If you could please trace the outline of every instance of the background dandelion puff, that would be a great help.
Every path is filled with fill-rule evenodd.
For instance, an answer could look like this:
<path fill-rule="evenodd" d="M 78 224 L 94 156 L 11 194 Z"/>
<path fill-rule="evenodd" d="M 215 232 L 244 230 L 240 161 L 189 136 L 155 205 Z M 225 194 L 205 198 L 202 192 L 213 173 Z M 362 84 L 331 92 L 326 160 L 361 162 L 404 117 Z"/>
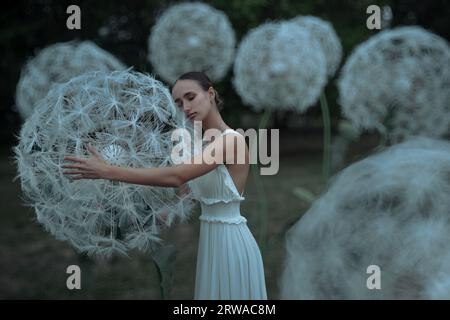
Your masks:
<path fill-rule="evenodd" d="M 393 146 L 380 153 L 353 164 L 339 173 L 332 181 L 329 188 L 286 234 L 286 255 L 281 280 L 281 299 L 450 299 L 450 204 L 450 142 L 420 137 Z M 381 290 L 369 290 L 366 285 L 369 275 L 366 268 L 371 265 L 378 265 L 381 271 Z"/>
<path fill-rule="evenodd" d="M 420 27 L 412 26 L 383 31 L 356 47 L 343 67 L 338 81 L 339 99 L 343 114 L 347 118 L 358 128 L 371 130 L 375 129 L 387 134 L 390 141 L 398 142 L 409 136 L 418 135 L 433 137 L 439 137 L 449 132 L 450 120 L 448 116 L 450 112 L 450 47 L 444 39 Z"/>
<path fill-rule="evenodd" d="M 332 77 L 338 68 L 342 58 L 342 46 L 339 38 L 330 22 L 324 20 L 314 16 L 298 16 L 291 20 L 300 26 L 306 28 L 312 35 L 312 37 L 318 41 L 325 55 L 327 67 L 327 73 L 328 77 Z"/>
<path fill-rule="evenodd" d="M 183 73 L 194 70 L 204 71 L 213 82 L 221 80 L 226 74 L 233 61 L 235 49 L 235 34 L 229 19 L 223 12 L 203 3 L 194 2 L 174 5 L 168 9 L 161 15 L 152 29 L 148 39 L 148 58 L 154 69 L 163 79 L 171 84 Z"/>
<path fill-rule="evenodd" d="M 268 22 L 250 31 L 242 40 L 237 52 L 234 69 L 233 85 L 245 104 L 250 105 L 256 112 L 266 108 L 273 109 L 292 109 L 303 112 L 317 101 L 326 83 L 326 59 L 320 45 L 312 36 L 309 31 L 293 22 Z"/>
<path fill-rule="evenodd" d="M 22 69 L 19 81 L 16 90 L 16 107 L 22 118 L 25 119 L 31 115 L 37 102 L 41 99 L 44 98 L 53 84 L 63 83 L 74 77 L 90 71 L 104 71 L 125 70 L 125 65 L 112 55 L 99 47 L 91 41 L 69 41 L 71 42 L 58 43 L 51 45 L 43 49 L 33 58 L 29 59 Z"/>

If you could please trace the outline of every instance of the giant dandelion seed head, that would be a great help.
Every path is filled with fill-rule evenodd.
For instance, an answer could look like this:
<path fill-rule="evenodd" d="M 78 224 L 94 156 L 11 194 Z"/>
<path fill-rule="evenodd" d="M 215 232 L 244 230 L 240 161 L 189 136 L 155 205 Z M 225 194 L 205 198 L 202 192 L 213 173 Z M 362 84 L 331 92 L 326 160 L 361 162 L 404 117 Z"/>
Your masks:
<path fill-rule="evenodd" d="M 450 197 L 450 142 L 421 137 L 401 143 L 349 166 L 334 178 L 329 188 L 286 234 L 286 258 L 281 281 L 281 299 L 450 299 Z M 378 266 L 381 273 L 381 290 L 369 290 L 366 284 L 372 273 L 366 273 L 371 265 Z"/>
<path fill-rule="evenodd" d="M 22 69 L 19 81 L 16 90 L 16 107 L 23 119 L 25 119 L 31 115 L 37 102 L 45 96 L 53 84 L 63 83 L 74 77 L 90 71 L 107 71 L 122 70 L 126 68 L 119 60 L 109 53 L 90 41 L 70 41 L 72 42 L 59 43 L 51 45 L 43 49 L 33 58 L 29 60 Z"/>
<path fill-rule="evenodd" d="M 325 55 L 327 67 L 327 73 L 328 77 L 332 77 L 335 73 L 338 68 L 342 58 L 342 46 L 338 36 L 335 31 L 331 23 L 329 22 L 314 16 L 299 16 L 291 20 L 291 21 L 296 23 L 300 26 L 308 29 L 311 33 L 313 38 L 319 42 L 322 49 Z"/>
<path fill-rule="evenodd" d="M 444 39 L 419 27 L 412 26 L 383 31 L 356 47 L 342 69 L 338 83 L 339 93 L 339 100 L 344 116 L 352 121 L 354 125 L 362 129 L 374 129 L 388 133 L 389 139 L 394 142 L 399 142 L 408 136 L 417 135 L 433 137 L 438 137 L 448 132 L 450 124 L 449 114 L 450 110 L 450 47 Z"/>
<path fill-rule="evenodd" d="M 35 210 L 38 222 L 59 239 L 69 241 L 77 250 L 91 254 L 109 255 L 115 252 L 126 253 L 129 249 L 151 250 L 161 239 L 157 236 L 164 225 L 158 222 L 161 214 L 167 214 L 166 226 L 170 225 L 177 217 L 181 222 L 188 218 L 193 204 L 190 193 L 178 197 L 176 188 L 145 186 L 106 180 L 82 180 L 70 181 L 61 168 L 65 156 L 85 157 L 90 155 L 86 148 L 87 144 L 93 145 L 102 155 L 107 162 L 117 166 L 146 168 L 174 165 L 171 156 L 173 144 L 171 138 L 172 132 L 185 126 L 186 118 L 175 105 L 168 89 L 153 77 L 128 70 L 111 72 L 90 72 L 74 78 L 68 82 L 54 86 L 45 98 L 41 100 L 32 116 L 27 119 L 21 131 L 19 144 L 14 149 L 22 190 L 29 203 Z"/>
<path fill-rule="evenodd" d="M 234 58 L 235 46 L 235 33 L 229 20 L 223 12 L 203 3 L 194 2 L 178 4 L 171 7 L 161 15 L 152 29 L 148 41 L 148 59 L 156 72 L 166 81 L 172 84 L 183 73 L 195 70 L 205 72 L 212 81 L 221 80 L 226 74 Z"/>
<path fill-rule="evenodd" d="M 250 31 L 242 40 L 237 52 L 234 69 L 233 85 L 245 104 L 249 105 L 256 111 L 266 108 L 277 109 L 292 109 L 302 112 L 316 102 L 326 83 L 326 63 L 325 56 L 319 44 L 311 35 L 309 31 L 292 22 L 268 22 Z"/>

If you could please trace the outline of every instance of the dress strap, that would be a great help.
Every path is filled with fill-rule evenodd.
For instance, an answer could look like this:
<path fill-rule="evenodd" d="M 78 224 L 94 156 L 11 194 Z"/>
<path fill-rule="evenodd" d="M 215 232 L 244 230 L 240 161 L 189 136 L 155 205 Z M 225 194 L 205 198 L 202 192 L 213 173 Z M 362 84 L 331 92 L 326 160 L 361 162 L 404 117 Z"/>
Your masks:
<path fill-rule="evenodd" d="M 221 131 L 221 135 L 225 134 L 227 131 L 235 131 L 232 129 L 229 128 L 225 129 L 222 133 Z"/>
<path fill-rule="evenodd" d="M 227 133 L 227 131 L 238 134 L 239 136 L 240 134 L 240 133 L 233 129 L 230 129 L 228 128 L 226 129 L 220 134 L 223 135 Z"/>
<path fill-rule="evenodd" d="M 233 133 L 239 134 L 238 132 L 233 129 L 228 128 L 226 129 L 225 130 L 221 132 L 219 136 L 225 135 L 228 131 L 231 132 L 235 132 Z M 202 139 L 202 143 L 205 147 L 205 143 L 206 144 L 210 143 L 206 140 Z"/>
<path fill-rule="evenodd" d="M 224 163 L 223 167 L 226 172 L 226 174 L 230 180 L 231 183 L 233 187 L 240 196 L 243 197 L 243 194 L 245 190 L 244 189 L 240 195 L 239 192 L 229 172 Z M 240 133 L 233 129 L 226 128 L 222 133 L 222 135 L 226 134 L 227 131 L 234 133 L 238 135 L 242 135 Z"/>

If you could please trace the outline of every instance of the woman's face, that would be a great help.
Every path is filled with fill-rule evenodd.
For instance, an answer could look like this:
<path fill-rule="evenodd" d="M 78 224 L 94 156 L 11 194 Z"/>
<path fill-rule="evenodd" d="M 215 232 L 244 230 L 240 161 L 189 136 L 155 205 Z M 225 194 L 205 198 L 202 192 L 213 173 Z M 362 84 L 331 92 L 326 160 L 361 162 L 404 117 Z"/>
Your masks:
<path fill-rule="evenodd" d="M 188 118 L 192 121 L 196 120 L 199 121 L 203 120 L 212 108 L 212 100 L 214 98 L 211 87 L 207 92 L 194 80 L 183 79 L 185 80 L 178 80 L 175 84 L 172 89 L 172 95 L 173 99 L 179 108 L 183 110 Z"/>

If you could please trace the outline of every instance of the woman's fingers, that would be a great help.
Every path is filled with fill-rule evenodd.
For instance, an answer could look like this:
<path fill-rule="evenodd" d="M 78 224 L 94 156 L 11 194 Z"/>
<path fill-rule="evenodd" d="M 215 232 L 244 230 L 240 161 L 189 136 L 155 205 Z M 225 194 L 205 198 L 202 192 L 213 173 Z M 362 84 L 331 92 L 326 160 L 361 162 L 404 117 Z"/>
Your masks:
<path fill-rule="evenodd" d="M 68 165 L 65 165 L 61 166 L 62 168 L 67 169 L 85 169 L 85 166 L 80 164 L 72 164 Z"/>
<path fill-rule="evenodd" d="M 94 155 L 100 158 L 102 158 L 102 155 L 97 151 L 95 147 L 89 144 L 87 147 L 88 150 Z"/>
<path fill-rule="evenodd" d="M 80 172 L 76 172 L 78 173 L 73 173 L 74 175 L 69 178 L 72 180 L 91 179 L 98 179 L 98 177 L 94 175 L 90 174 L 83 174 L 85 173 L 80 174 Z"/>
<path fill-rule="evenodd" d="M 76 157 L 68 156 L 64 158 L 64 160 L 76 162 L 80 163 L 84 163 L 85 161 L 85 159 L 78 158 Z"/>
<path fill-rule="evenodd" d="M 87 178 L 83 175 L 79 175 L 79 176 L 72 177 L 71 180 L 78 180 L 85 179 Z"/>
<path fill-rule="evenodd" d="M 63 171 L 63 174 L 68 175 L 80 174 L 80 172 L 78 171 Z"/>
<path fill-rule="evenodd" d="M 99 173 L 100 161 L 99 159 L 103 159 L 101 155 L 91 144 L 87 146 L 88 151 L 92 153 L 95 157 L 88 158 L 84 159 L 76 157 L 70 156 L 64 157 L 64 160 L 69 161 L 75 162 L 76 163 L 62 165 L 61 168 L 66 169 L 73 169 L 71 170 L 64 170 L 63 174 L 70 176 L 71 180 L 90 179 L 99 179 L 102 177 Z"/>

